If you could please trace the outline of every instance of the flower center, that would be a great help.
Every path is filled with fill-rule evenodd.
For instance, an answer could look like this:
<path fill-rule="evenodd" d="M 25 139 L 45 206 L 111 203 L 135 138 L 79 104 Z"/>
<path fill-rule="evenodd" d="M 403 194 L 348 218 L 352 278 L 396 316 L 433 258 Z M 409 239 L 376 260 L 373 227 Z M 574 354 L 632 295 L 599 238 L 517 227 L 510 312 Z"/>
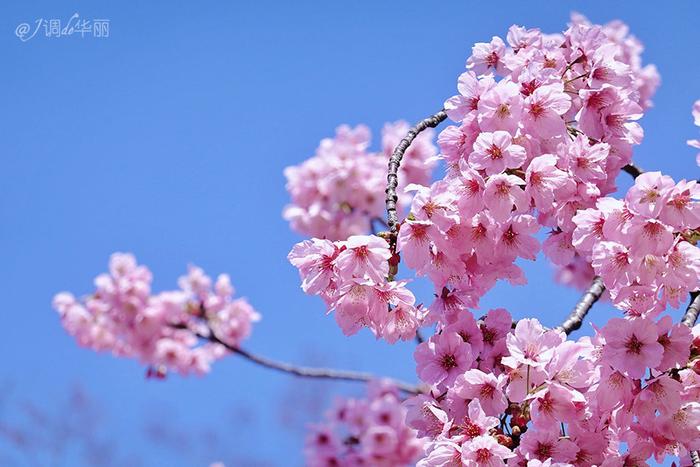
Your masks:
<path fill-rule="evenodd" d="M 494 144 L 492 144 L 490 148 L 487 151 L 493 161 L 494 160 L 500 159 L 503 157 L 501 148 Z"/>
<path fill-rule="evenodd" d="M 486 64 L 490 67 L 491 67 L 495 68 L 499 62 L 499 57 L 498 55 L 495 51 L 486 57 Z"/>
<path fill-rule="evenodd" d="M 529 112 L 534 118 L 538 118 L 543 114 L 545 110 L 543 106 L 538 102 L 534 102 L 530 107 Z"/>
<path fill-rule="evenodd" d="M 498 106 L 496 110 L 496 115 L 500 118 L 505 118 L 509 116 L 510 114 L 510 110 L 508 105 L 504 103 Z"/>
<path fill-rule="evenodd" d="M 466 420 L 462 430 L 465 436 L 470 438 L 474 438 L 482 434 L 481 428 L 470 420 Z"/>
<path fill-rule="evenodd" d="M 484 326 L 482 329 L 483 341 L 486 343 L 492 344 L 495 338 L 495 332 L 492 330 Z"/>
<path fill-rule="evenodd" d="M 545 460 L 551 457 L 552 451 L 552 445 L 550 444 L 546 444 L 538 443 L 535 453 L 538 459 L 543 460 Z"/>
<path fill-rule="evenodd" d="M 442 356 L 441 362 L 441 366 L 446 370 L 449 370 L 456 367 L 457 366 L 457 362 L 455 356 L 451 354 L 450 354 Z"/>
<path fill-rule="evenodd" d="M 634 354 L 638 355 L 640 354 L 644 344 L 638 339 L 636 335 L 633 334 L 628 340 L 625 345 L 628 352 Z"/>
<path fill-rule="evenodd" d="M 486 399 L 492 399 L 494 396 L 495 391 L 495 387 L 489 384 L 483 384 L 480 391 L 480 396 Z"/>
<path fill-rule="evenodd" d="M 485 462 L 490 460 L 491 456 L 492 456 L 490 451 L 486 448 L 481 448 L 476 451 L 476 461 L 479 462 Z"/>

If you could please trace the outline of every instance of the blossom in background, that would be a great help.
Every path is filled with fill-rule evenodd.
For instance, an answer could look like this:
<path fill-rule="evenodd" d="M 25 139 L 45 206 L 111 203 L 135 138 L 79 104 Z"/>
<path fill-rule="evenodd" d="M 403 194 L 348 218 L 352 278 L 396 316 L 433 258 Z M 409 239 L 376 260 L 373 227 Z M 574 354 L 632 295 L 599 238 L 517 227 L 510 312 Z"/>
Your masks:
<path fill-rule="evenodd" d="M 390 384 L 382 381 L 376 381 L 369 384 L 367 397 L 360 399 L 349 398 L 337 400 L 333 409 L 328 411 L 323 422 L 312 426 L 307 436 L 305 452 L 307 465 L 313 467 L 370 465 L 392 467 L 414 465 L 422 453 L 422 441 L 417 438 L 415 431 L 405 425 L 406 410 L 402 405 L 398 390 Z"/>
<path fill-rule="evenodd" d="M 700 127 L 700 100 L 697 100 L 693 106 L 692 113 L 694 120 L 694 124 Z M 686 141 L 688 145 L 695 148 L 700 149 L 700 140 L 696 139 Z M 696 157 L 697 164 L 700 166 L 700 152 Z"/>
<path fill-rule="evenodd" d="M 344 240 L 353 235 L 367 234 L 371 231 L 371 223 L 377 219 L 383 219 L 385 206 L 384 192 L 387 166 L 390 155 L 408 130 L 408 124 L 403 121 L 385 124 L 382 132 L 381 151 L 369 152 L 371 134 L 367 127 L 360 125 L 354 128 L 344 125 L 337 128 L 335 137 L 322 140 L 314 156 L 297 166 L 287 167 L 284 172 L 287 179 L 287 189 L 291 197 L 291 202 L 285 209 L 283 215 L 295 231 L 306 235 L 333 240 Z M 433 131 L 427 130 L 418 136 L 404 156 L 399 173 L 400 189 L 413 183 L 430 184 L 432 170 L 436 162 L 437 147 L 432 143 Z M 405 194 L 400 200 L 405 206 L 411 199 Z"/>
<path fill-rule="evenodd" d="M 244 298 L 233 299 L 234 290 L 227 275 L 220 275 L 214 283 L 200 268 L 191 266 L 187 275 L 179 278 L 180 289 L 152 295 L 151 288 L 152 275 L 147 267 L 138 264 L 132 254 L 116 253 L 110 257 L 109 273 L 99 275 L 95 280 L 96 289 L 92 295 L 80 300 L 65 292 L 55 295 L 53 305 L 60 315 L 64 327 L 80 345 L 99 351 L 110 351 L 116 356 L 134 358 L 149 366 L 149 375 L 161 377 L 168 371 L 176 371 L 184 375 L 208 373 L 212 362 L 226 355 L 228 351 L 223 345 L 199 338 L 211 332 L 228 346 L 237 347 L 251 334 L 252 324 L 261 317 Z"/>

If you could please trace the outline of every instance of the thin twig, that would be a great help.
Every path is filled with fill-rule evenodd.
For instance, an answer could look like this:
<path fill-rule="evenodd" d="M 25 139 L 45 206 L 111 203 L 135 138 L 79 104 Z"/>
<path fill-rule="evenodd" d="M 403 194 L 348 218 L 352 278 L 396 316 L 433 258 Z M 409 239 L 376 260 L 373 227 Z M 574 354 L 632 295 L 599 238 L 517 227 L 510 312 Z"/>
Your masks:
<path fill-rule="evenodd" d="M 400 390 L 410 394 L 421 394 L 424 392 L 420 386 L 389 378 L 380 378 L 371 374 L 367 373 L 344 370 L 298 366 L 289 363 L 278 361 L 257 355 L 237 347 L 228 344 L 217 337 L 210 327 L 207 335 L 199 332 L 194 332 L 197 336 L 208 341 L 219 344 L 225 347 L 230 351 L 254 363 L 267 368 L 305 378 L 328 379 L 334 380 L 368 382 L 379 379 L 387 379 Z"/>
<path fill-rule="evenodd" d="M 581 298 L 574 308 L 567 319 L 558 327 L 555 329 L 562 331 L 567 335 L 580 328 L 585 317 L 594 304 L 598 301 L 605 290 L 605 287 L 602 280 L 599 276 L 596 276 L 588 289 Z"/>
<path fill-rule="evenodd" d="M 416 137 L 423 131 L 428 128 L 433 128 L 446 119 L 447 115 L 443 109 L 435 114 L 422 120 L 408 130 L 407 135 L 400 141 L 390 157 L 388 165 L 386 196 L 387 224 L 391 233 L 393 241 L 395 241 L 397 230 L 398 219 L 396 210 L 396 206 L 398 199 L 396 192 L 398 184 L 398 172 L 403 155 Z"/>

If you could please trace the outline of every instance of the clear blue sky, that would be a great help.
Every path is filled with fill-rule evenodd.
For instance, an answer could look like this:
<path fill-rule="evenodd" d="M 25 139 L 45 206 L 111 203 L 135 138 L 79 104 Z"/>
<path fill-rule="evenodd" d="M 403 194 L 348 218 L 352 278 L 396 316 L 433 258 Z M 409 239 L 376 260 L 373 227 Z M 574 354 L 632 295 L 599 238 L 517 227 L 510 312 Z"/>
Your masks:
<path fill-rule="evenodd" d="M 302 427 L 330 390 L 351 393 L 360 389 L 352 385 L 302 384 L 231 357 L 216 364 L 205 379 L 172 377 L 163 383 L 145 380 L 142 366 L 76 347 L 49 306 L 54 292 L 89 293 L 94 275 L 104 270 L 111 251 L 131 251 L 154 271 L 156 289 L 172 288 L 190 261 L 213 273 L 228 272 L 237 288 L 264 316 L 246 347 L 269 356 L 310 363 L 315 361 L 414 380 L 413 343 L 391 346 L 376 342 L 367 332 L 345 339 L 318 299 L 301 294 L 296 271 L 285 261 L 288 250 L 301 238 L 291 232 L 280 214 L 287 200 L 282 169 L 310 156 L 321 138 L 330 135 L 339 123 L 366 123 L 377 133 L 384 121 L 402 118 L 414 121 L 439 109 L 444 99 L 452 95 L 472 44 L 504 33 L 513 22 L 551 32 L 562 31 L 573 9 L 598 22 L 621 18 L 646 45 L 645 62 L 657 64 L 663 80 L 653 108 L 643 120 L 646 136 L 634 159 L 643 167 L 663 170 L 676 178 L 697 176 L 694 153 L 684 141 L 699 134 L 690 117 L 691 102 L 700 97 L 697 24 L 700 3 L 688 1 L 662 6 L 657 3 L 595 1 L 559 2 L 371 2 L 169 2 L 49 1 L 3 2 L 0 6 L 0 36 L 2 107 L 0 114 L 0 287 L 2 298 L 0 352 L 0 419 L 3 426 L 26 422 L 26 400 L 54 413 L 78 383 L 101 410 L 100 436 L 112 443 L 122 466 L 139 457 L 146 466 L 203 466 L 218 458 L 236 465 L 301 465 Z M 549 267 L 542 263 L 527 268 L 531 284 L 513 291 L 499 286 L 483 300 L 484 307 L 506 306 L 517 317 L 536 315 L 549 325 L 558 322 L 576 301 L 578 293 L 552 284 Z M 76 11 L 84 18 L 110 19 L 110 38 L 37 37 L 23 44 L 14 34 L 17 24 L 43 18 L 67 18 Z M 144 429 L 153 419 L 190 434 L 185 444 L 175 432 L 176 455 L 144 437 Z M 30 465 L 4 439 L 0 438 L 0 465 Z M 75 452 L 67 452 L 64 465 L 89 465 Z M 593 312 L 599 322 L 612 312 L 602 305 Z"/>

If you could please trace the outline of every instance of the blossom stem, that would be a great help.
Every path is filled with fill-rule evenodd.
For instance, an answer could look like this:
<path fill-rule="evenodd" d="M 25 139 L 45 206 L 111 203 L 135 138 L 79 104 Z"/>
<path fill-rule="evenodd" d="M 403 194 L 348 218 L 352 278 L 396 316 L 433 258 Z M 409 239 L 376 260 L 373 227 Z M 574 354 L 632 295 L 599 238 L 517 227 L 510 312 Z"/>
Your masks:
<path fill-rule="evenodd" d="M 558 327 L 555 329 L 562 331 L 567 335 L 580 328 L 585 317 L 594 304 L 598 301 L 605 290 L 605 287 L 602 280 L 599 276 L 596 276 L 588 289 L 581 298 L 567 319 Z"/>
<path fill-rule="evenodd" d="M 564 85 L 568 84 L 579 79 L 588 77 L 589 75 L 589 73 L 585 73 L 564 81 Z"/>
<path fill-rule="evenodd" d="M 288 363 L 275 360 L 254 354 L 246 350 L 228 344 L 217 337 L 210 327 L 207 333 L 195 332 L 199 337 L 208 341 L 219 344 L 225 347 L 230 351 L 260 366 L 300 377 L 309 378 L 364 382 L 368 382 L 379 379 L 384 379 L 368 373 L 334 369 L 298 366 Z M 397 380 L 389 379 L 392 384 L 402 391 L 411 394 L 421 394 L 424 392 L 421 386 L 412 384 Z"/>
<path fill-rule="evenodd" d="M 392 238 L 391 245 L 395 243 L 398 226 L 398 219 L 396 207 L 398 199 L 396 192 L 398 184 L 398 171 L 404 154 L 416 137 L 423 131 L 428 128 L 433 128 L 446 119 L 448 114 L 443 110 L 440 111 L 420 121 L 414 126 L 409 129 L 406 136 L 400 141 L 394 150 L 389 160 L 388 167 L 386 195 L 387 222 Z"/>

